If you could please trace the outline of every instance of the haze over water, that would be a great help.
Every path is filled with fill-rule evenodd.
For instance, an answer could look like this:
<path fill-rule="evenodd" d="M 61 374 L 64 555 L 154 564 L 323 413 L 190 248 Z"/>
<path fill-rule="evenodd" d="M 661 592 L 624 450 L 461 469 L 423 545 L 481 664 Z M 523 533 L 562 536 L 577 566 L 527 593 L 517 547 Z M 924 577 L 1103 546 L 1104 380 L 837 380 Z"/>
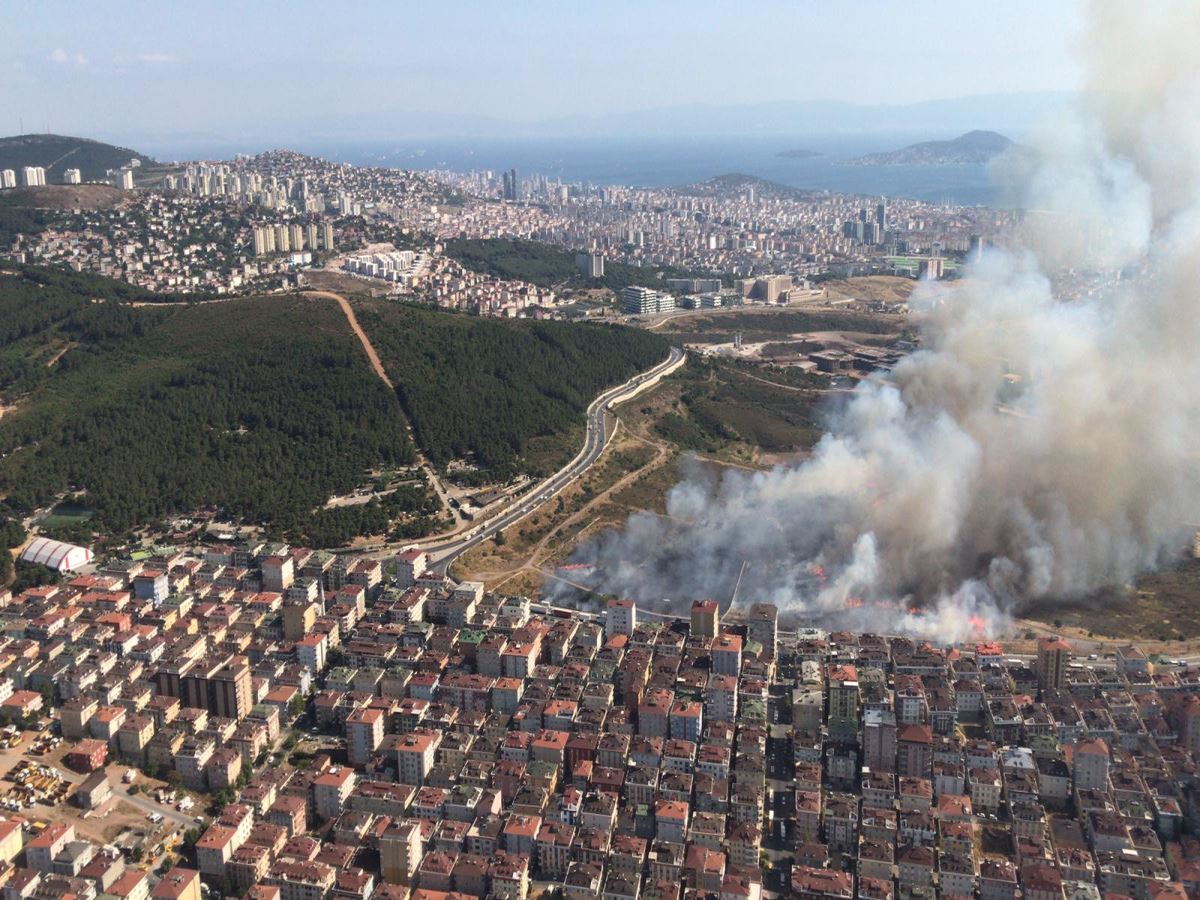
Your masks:
<path fill-rule="evenodd" d="M 888 134 L 827 137 L 783 136 L 744 138 L 665 138 L 475 139 L 471 138 L 333 143 L 319 140 L 291 148 L 354 164 L 420 169 L 444 168 L 456 171 L 517 169 L 521 178 L 540 174 L 568 182 L 655 187 L 684 185 L 728 173 L 748 174 L 794 187 L 845 193 L 914 198 L 933 202 L 991 205 L 998 200 L 986 166 L 850 166 L 841 164 L 843 160 L 873 152 L 895 150 L 919 141 L 950 138 L 953 134 Z M 262 148 L 227 146 L 147 149 L 160 157 L 231 156 L 236 152 L 256 152 Z M 814 151 L 821 155 L 804 159 L 781 157 L 779 153 L 799 149 Z"/>

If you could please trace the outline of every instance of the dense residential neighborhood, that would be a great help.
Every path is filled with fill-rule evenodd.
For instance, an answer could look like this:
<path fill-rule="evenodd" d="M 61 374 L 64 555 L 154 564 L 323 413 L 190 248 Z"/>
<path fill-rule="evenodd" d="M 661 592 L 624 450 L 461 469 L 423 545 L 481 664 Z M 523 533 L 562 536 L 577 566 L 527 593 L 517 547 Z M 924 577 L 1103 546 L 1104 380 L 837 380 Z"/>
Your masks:
<path fill-rule="evenodd" d="M 431 573 L 424 550 L 376 560 L 246 540 L 97 560 L 63 549 L 60 582 L 1 594 L 5 766 L 0 824 L 5 896 L 46 898 L 247 896 L 283 900 L 542 896 L 626 898 L 891 897 L 1184 897 L 1200 891 L 1200 845 L 1182 831 L 1197 815 L 1194 754 L 1200 751 L 1200 670 L 1156 665 L 1135 646 L 1083 661 L 1062 638 L 1042 638 L 1034 655 L 988 643 L 942 648 L 900 637 L 781 629 L 775 606 L 757 603 L 722 615 L 716 601 L 697 601 L 687 620 L 656 614 L 614 597 L 601 614 L 563 610 Z M 97 823 L 133 811 L 137 814 L 113 836 L 96 838 Z"/>
<path fill-rule="evenodd" d="M 1008 210 L 798 190 L 740 175 L 672 188 L 601 187 L 515 173 L 427 171 L 352 165 L 288 151 L 273 151 L 226 161 L 192 161 L 157 166 L 151 176 L 138 167 L 111 171 L 112 184 L 81 184 L 77 190 L 101 191 L 94 206 L 74 197 L 75 184 L 32 183 L 0 192 L 0 211 L 8 204 L 38 211 L 43 218 L 8 237 L 0 226 L 0 255 L 27 264 L 50 264 L 118 278 L 159 293 L 229 295 L 302 287 L 315 272 L 352 279 L 354 286 L 446 308 L 507 317 L 562 315 L 563 289 L 570 283 L 585 303 L 578 313 L 595 314 L 593 289 L 620 289 L 631 279 L 666 287 L 671 275 L 677 292 L 717 296 L 722 279 L 778 278 L 805 286 L 812 277 L 888 274 L 939 278 L 1010 230 L 1016 220 Z M 513 272 L 507 275 L 451 252 L 454 242 L 489 246 Z M 771 291 L 770 302 L 789 300 L 786 292 Z M 727 300 L 750 295 L 748 288 L 728 293 Z M 394 264 L 404 254 L 420 263 Z M 543 258 L 524 258 L 528 246 Z"/>
<path fill-rule="evenodd" d="M 554 3 L 100 3 L 8 3 L 0 132 L 0 900 L 1200 900 L 1200 391 L 1200 33 L 1200 0 L 967 3 Z"/>

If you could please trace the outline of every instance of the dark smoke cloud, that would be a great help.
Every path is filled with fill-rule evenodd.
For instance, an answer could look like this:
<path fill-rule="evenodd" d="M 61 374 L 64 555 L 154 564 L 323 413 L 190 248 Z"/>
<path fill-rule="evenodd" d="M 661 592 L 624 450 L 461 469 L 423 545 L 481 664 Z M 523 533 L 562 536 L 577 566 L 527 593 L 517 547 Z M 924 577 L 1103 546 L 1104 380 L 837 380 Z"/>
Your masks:
<path fill-rule="evenodd" d="M 646 601 L 728 598 L 738 581 L 738 602 L 769 601 L 798 614 L 952 638 L 998 629 L 1028 601 L 1079 598 L 1162 564 L 1187 542 L 1200 501 L 1200 192 L 1200 5 L 1111 3 L 1094 4 L 1084 56 L 1090 74 L 1089 91 L 1070 120 L 1050 123 L 1034 137 L 1035 154 L 1012 160 L 1005 173 L 1029 211 L 1017 247 L 991 252 L 955 287 L 921 284 L 910 303 L 924 335 L 924 348 L 898 364 L 887 383 L 863 382 L 805 463 L 755 474 L 731 472 L 718 481 L 692 470 L 668 495 L 668 519 L 641 513 L 580 549 L 576 559 L 595 563 L 596 588 Z M 1122 273 L 1094 297 L 1066 302 L 1053 297 L 1049 275 L 1066 267 Z"/>

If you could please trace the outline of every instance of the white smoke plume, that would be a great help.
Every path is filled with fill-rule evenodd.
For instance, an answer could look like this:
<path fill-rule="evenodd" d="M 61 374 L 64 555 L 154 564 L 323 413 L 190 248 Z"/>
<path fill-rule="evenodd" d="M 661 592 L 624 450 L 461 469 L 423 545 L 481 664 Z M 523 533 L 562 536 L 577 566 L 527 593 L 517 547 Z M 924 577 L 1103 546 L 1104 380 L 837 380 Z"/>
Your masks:
<path fill-rule="evenodd" d="M 955 286 L 920 285 L 911 302 L 924 347 L 901 362 L 886 383 L 862 383 L 805 463 L 756 474 L 730 473 L 718 482 L 696 469 L 670 492 L 667 519 L 642 513 L 578 551 L 577 559 L 595 563 L 595 589 L 649 601 L 729 598 L 736 583 L 739 604 L 768 600 L 786 611 L 855 627 L 909 631 L 956 639 L 997 630 L 1027 601 L 1080 598 L 1160 565 L 1184 547 L 1200 507 L 1200 72 L 1200 3 L 1093 3 L 1083 53 L 1089 83 L 1073 119 L 1051 123 L 1032 138 L 1035 152 L 1013 160 L 1008 171 L 1028 216 L 1016 247 L 992 252 Z M 1094 295 L 1066 299 L 1053 295 L 1050 275 L 1065 269 L 1111 275 Z"/>

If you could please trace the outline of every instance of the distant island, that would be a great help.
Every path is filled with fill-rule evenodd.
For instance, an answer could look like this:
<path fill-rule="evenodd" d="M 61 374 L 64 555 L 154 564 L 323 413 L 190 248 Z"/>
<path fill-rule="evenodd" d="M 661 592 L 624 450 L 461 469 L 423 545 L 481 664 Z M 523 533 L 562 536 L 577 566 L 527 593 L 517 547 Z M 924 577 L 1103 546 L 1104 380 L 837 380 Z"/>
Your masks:
<path fill-rule="evenodd" d="M 807 189 L 797 188 L 744 173 L 725 173 L 700 182 L 675 188 L 678 193 L 691 196 L 722 196 L 743 193 L 752 188 L 758 197 L 776 197 L 782 199 L 802 199 L 814 196 L 816 192 Z"/>
<path fill-rule="evenodd" d="M 819 152 L 803 148 L 797 148 L 779 152 L 775 155 L 780 158 L 797 159 L 807 159 L 823 155 Z"/>
<path fill-rule="evenodd" d="M 994 131 L 974 130 L 951 140 L 920 142 L 897 150 L 870 154 L 846 160 L 842 164 L 854 166 L 905 166 L 975 165 L 986 163 L 996 156 L 1014 146 L 1014 142 L 1005 136 Z"/>

